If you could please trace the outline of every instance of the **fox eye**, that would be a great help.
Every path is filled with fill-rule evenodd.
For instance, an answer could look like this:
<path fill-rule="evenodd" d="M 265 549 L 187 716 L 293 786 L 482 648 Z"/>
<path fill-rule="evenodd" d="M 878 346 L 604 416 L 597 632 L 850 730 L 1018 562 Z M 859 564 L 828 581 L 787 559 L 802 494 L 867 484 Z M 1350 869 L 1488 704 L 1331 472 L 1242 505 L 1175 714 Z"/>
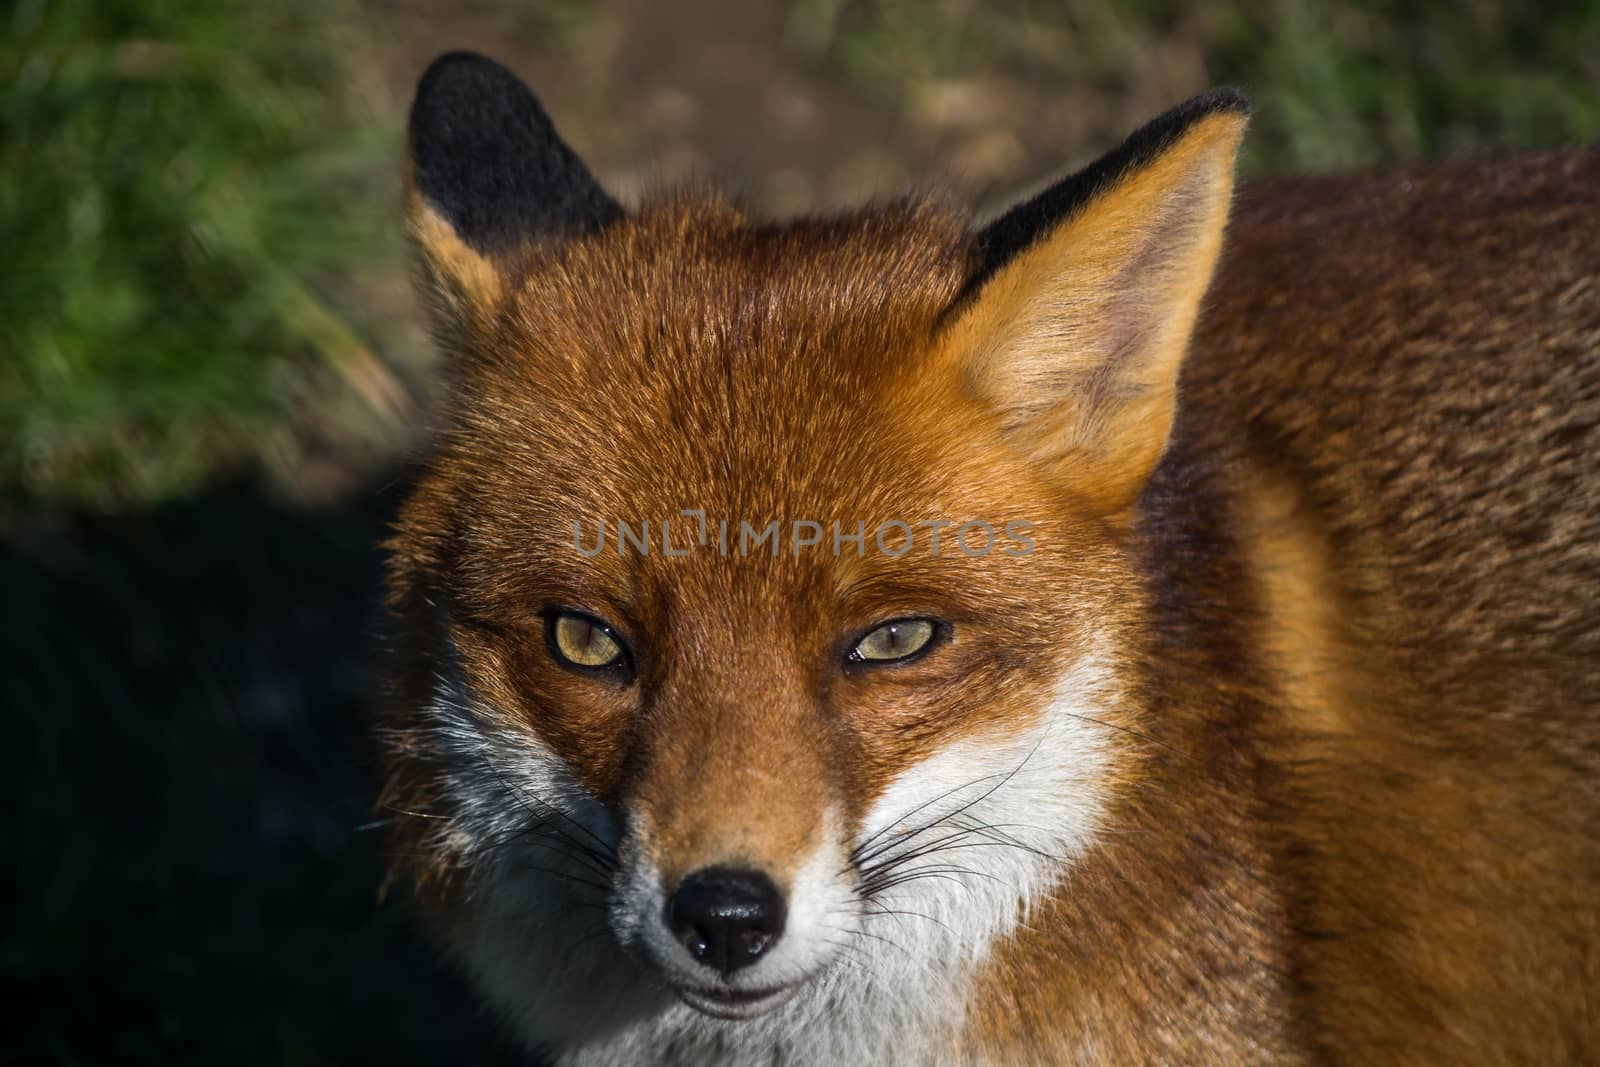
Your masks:
<path fill-rule="evenodd" d="M 934 620 L 923 618 L 906 618 L 885 622 L 869 632 L 856 643 L 846 659 L 851 663 L 891 663 L 908 661 L 926 652 L 939 632 L 939 626 Z"/>
<path fill-rule="evenodd" d="M 579 612 L 563 611 L 550 615 L 547 625 L 547 640 L 554 658 L 564 665 L 585 670 L 631 669 L 625 647 L 613 628 L 596 618 Z"/>

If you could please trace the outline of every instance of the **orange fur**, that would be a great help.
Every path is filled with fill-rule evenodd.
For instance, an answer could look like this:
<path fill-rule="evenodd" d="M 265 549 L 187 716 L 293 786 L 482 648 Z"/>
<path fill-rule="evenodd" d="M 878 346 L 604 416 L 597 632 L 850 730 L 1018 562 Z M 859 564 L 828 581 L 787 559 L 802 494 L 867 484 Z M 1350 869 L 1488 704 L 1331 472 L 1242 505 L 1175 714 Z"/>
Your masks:
<path fill-rule="evenodd" d="M 1066 704 L 1103 756 L 1072 787 L 1096 828 L 1014 926 L 975 953 L 954 1001 L 910 1032 L 877 1036 L 842 992 L 800 1029 L 693 1020 L 644 962 L 617 955 L 623 999 L 594 1031 L 532 1034 L 611 1063 L 670 1053 L 741 1058 L 749 1033 L 771 1033 L 774 1062 L 820 1047 L 861 1062 L 1105 1063 L 1588 1063 L 1600 1054 L 1600 717 L 1600 554 L 1600 183 L 1593 153 L 1244 188 L 1215 285 L 1241 114 L 1203 115 L 986 276 L 965 219 L 912 202 L 836 219 L 762 225 L 714 195 L 669 196 L 594 231 L 478 253 L 415 191 L 410 210 L 456 380 L 442 433 L 389 542 L 399 653 L 388 750 L 400 872 L 416 882 L 465 958 L 517 924 L 473 925 L 499 874 L 461 805 L 500 795 L 455 765 L 439 725 L 554 760 L 587 810 L 614 819 L 619 851 L 665 889 L 706 866 L 751 866 L 792 894 L 813 856 L 865 877 L 850 853 L 889 793 L 948 752 L 1030 744 L 1073 670 L 1106 676 L 1093 705 Z M 687 507 L 737 521 L 1027 520 L 1036 549 L 1027 555 L 794 551 L 574 552 L 573 523 L 674 519 Z M 578 674 L 554 661 L 540 630 L 547 612 L 567 607 L 603 617 L 637 655 L 631 682 Z M 907 615 L 943 619 L 949 640 L 896 669 L 842 669 L 850 634 Z M 808 981 L 848 991 L 849 960 Z M 630 1046 L 619 1035 L 649 1024 L 672 1038 Z M 453 678 L 471 706 L 440 705 L 441 678 Z M 844 1046 L 807 1044 L 837 1022 Z"/>

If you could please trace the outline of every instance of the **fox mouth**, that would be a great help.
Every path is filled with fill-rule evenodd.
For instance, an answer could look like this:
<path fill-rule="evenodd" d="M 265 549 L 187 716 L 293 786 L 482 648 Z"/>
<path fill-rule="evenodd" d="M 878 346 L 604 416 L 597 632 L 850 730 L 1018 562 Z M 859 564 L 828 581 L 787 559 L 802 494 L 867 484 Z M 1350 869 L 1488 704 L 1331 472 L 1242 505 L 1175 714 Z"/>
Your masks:
<path fill-rule="evenodd" d="M 698 1011 L 717 1018 L 733 1020 L 748 1019 L 764 1014 L 790 999 L 799 988 L 798 984 L 751 991 L 722 988 L 703 988 L 677 987 L 675 991 L 682 1001 Z"/>

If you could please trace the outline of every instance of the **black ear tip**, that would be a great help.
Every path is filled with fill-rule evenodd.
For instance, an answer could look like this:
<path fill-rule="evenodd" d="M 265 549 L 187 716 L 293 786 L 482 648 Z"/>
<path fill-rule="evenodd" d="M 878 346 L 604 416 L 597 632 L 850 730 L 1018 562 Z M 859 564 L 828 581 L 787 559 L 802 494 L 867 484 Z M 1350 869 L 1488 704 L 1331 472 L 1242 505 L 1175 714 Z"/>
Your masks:
<path fill-rule="evenodd" d="M 537 109 L 536 98 L 524 83 L 506 67 L 482 55 L 468 51 L 453 51 L 441 55 L 430 64 L 419 80 L 411 112 L 409 125 L 413 136 L 430 128 L 434 121 L 465 112 L 471 113 L 488 107 L 505 112 L 526 110 L 531 103 Z"/>
<path fill-rule="evenodd" d="M 1247 119 L 1253 110 L 1248 95 L 1241 89 L 1234 87 L 1219 87 L 1198 95 L 1179 107 L 1183 110 L 1191 111 L 1195 117 L 1219 113 L 1232 113 Z"/>
<path fill-rule="evenodd" d="M 1186 130 L 1197 121 L 1214 115 L 1231 114 L 1247 119 L 1253 110 L 1248 96 L 1240 88 L 1222 87 L 1209 90 L 1177 104 L 1148 123 L 1129 137 L 1130 142 L 1151 139 L 1157 142 L 1164 142 Z"/>
<path fill-rule="evenodd" d="M 498 63 L 472 52 L 454 51 L 436 58 L 421 77 L 409 119 L 411 173 L 417 192 L 447 220 L 471 247 L 490 251 L 517 246 L 532 238 L 597 228 L 620 216 L 620 208 L 600 187 L 584 165 L 561 140 L 535 95 L 514 73 Z"/>
<path fill-rule="evenodd" d="M 469 70 L 480 67 L 495 70 L 504 70 L 499 64 L 478 53 L 467 50 L 453 50 L 439 55 L 430 63 L 420 79 L 423 85 L 452 71 L 459 70 Z"/>
<path fill-rule="evenodd" d="M 451 84 L 466 84 L 491 85 L 496 82 L 517 82 L 516 77 L 502 65 L 480 54 L 464 50 L 456 50 L 441 54 L 430 63 L 419 80 L 417 95 L 422 98 L 442 85 Z"/>
<path fill-rule="evenodd" d="M 1198 122 L 1214 115 L 1233 114 L 1245 120 L 1252 109 L 1247 95 L 1238 88 L 1215 88 L 1185 101 L 1147 123 L 1128 137 L 1123 144 L 1086 168 L 1056 183 L 1029 201 L 1017 205 L 987 225 L 977 236 L 979 263 L 968 288 L 973 291 L 1004 264 L 1041 235 L 1073 214 L 1097 195 L 1167 150 Z"/>

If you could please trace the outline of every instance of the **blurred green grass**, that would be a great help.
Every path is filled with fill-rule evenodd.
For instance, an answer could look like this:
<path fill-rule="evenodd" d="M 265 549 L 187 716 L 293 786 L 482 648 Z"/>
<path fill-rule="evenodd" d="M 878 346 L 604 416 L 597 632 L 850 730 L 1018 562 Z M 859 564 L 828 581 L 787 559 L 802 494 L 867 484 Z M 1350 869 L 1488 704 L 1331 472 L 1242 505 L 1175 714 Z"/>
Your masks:
<path fill-rule="evenodd" d="M 1257 106 L 1243 164 L 1249 174 L 1337 170 L 1485 152 L 1584 144 L 1600 134 L 1600 4 L 1590 0 L 1535 4 L 1496 0 L 1449 3 L 1396 0 L 1242 0 L 1067 0 L 1058 3 L 1012 0 L 795 0 L 789 16 L 790 38 L 889 97 L 901 97 L 932 80 L 995 71 L 1025 81 L 1037 92 L 1065 95 L 1088 88 L 1100 96 L 1134 96 L 1141 81 L 1161 76 L 1161 67 L 1195 64 L 1209 83 L 1243 85 Z"/>
<path fill-rule="evenodd" d="M 0 72 L 0 241 L 9 261 L 0 295 L 0 480 L 27 501 L 44 499 L 114 508 L 172 497 L 262 451 L 281 428 L 315 408 L 332 409 L 339 391 L 387 372 L 370 352 L 357 317 L 338 303 L 338 289 L 373 271 L 396 270 L 400 243 L 387 212 L 351 208 L 394 197 L 371 195 L 394 151 L 393 132 L 359 123 L 342 107 L 334 22 L 341 0 L 252 6 L 225 0 L 21 0 L 6 13 Z"/>

